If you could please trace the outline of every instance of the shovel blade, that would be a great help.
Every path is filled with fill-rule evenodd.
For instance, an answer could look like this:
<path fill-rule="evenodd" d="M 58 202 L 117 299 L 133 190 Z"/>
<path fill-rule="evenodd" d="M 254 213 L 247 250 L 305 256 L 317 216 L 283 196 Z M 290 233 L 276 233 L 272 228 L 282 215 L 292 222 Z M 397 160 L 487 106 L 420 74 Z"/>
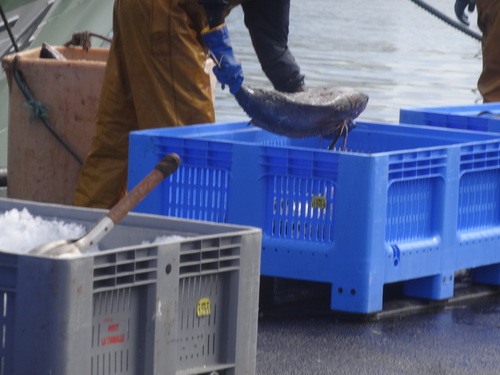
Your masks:
<path fill-rule="evenodd" d="M 57 241 L 49 242 L 36 247 L 30 251 L 30 254 L 35 255 L 54 256 L 58 256 L 64 253 L 81 253 L 75 245 L 75 240 L 59 240 Z"/>

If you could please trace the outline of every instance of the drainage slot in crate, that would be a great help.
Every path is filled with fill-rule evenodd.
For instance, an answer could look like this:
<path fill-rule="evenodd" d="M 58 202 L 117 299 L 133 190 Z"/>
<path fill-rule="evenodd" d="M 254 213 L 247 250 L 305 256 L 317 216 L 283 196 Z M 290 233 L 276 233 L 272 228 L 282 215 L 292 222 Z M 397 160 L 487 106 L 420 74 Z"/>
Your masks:
<path fill-rule="evenodd" d="M 180 275 L 183 275 L 193 273 L 199 273 L 201 269 L 200 266 L 200 264 L 195 264 L 191 265 L 181 265 L 180 270 Z"/>
<path fill-rule="evenodd" d="M 194 252 L 190 253 L 185 253 L 180 256 L 180 260 L 181 264 L 186 263 L 199 262 L 201 259 L 201 254 L 198 252 Z"/>

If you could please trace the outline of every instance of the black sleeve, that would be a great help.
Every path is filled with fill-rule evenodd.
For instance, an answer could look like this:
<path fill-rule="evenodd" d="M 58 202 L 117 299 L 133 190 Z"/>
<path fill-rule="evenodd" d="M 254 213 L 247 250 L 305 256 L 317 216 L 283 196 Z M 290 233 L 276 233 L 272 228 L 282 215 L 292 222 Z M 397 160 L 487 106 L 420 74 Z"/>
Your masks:
<path fill-rule="evenodd" d="M 300 74 L 300 69 L 288 47 L 289 20 L 290 0 L 248 0 L 242 4 L 244 15 L 244 22 L 249 31 L 252 42 L 263 71 L 272 83 L 275 89 L 284 92 L 292 92 L 301 91 L 304 84 L 304 75 Z"/>
<path fill-rule="evenodd" d="M 208 22 L 209 28 L 213 28 L 220 25 L 225 22 L 225 15 L 228 4 L 228 0 L 198 0 L 198 3 L 203 6 Z"/>

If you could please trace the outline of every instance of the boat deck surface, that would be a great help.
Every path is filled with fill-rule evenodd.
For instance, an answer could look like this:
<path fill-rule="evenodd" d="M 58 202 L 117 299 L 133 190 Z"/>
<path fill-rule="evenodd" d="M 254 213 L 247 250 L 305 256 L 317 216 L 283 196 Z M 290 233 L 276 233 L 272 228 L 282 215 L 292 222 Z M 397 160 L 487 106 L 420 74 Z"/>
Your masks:
<path fill-rule="evenodd" d="M 463 374 L 500 374 L 500 298 L 498 287 L 465 284 L 457 290 L 453 299 L 442 302 L 406 299 L 398 295 L 397 286 L 386 294 L 392 294 L 384 304 L 384 311 L 368 316 L 341 315 L 329 309 L 329 293 L 327 285 L 291 282 L 275 295 L 276 303 L 263 309 L 259 320 L 257 366 L 256 375 L 286 374 Z"/>

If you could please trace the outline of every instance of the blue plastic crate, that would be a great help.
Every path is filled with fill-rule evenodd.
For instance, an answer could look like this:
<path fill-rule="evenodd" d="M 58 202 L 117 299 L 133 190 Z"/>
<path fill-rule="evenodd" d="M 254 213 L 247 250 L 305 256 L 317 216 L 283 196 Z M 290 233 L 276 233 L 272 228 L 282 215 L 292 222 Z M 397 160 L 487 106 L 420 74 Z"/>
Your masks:
<path fill-rule="evenodd" d="M 476 280 L 496 284 L 500 283 L 500 141 L 494 134 L 417 126 L 361 123 L 349 134 L 347 151 L 327 151 L 330 140 L 317 137 L 293 139 L 272 134 L 244 123 L 233 123 L 150 130 L 131 133 L 130 141 L 129 186 L 134 186 L 166 153 L 177 152 L 183 161 L 179 170 L 145 198 L 137 207 L 136 211 L 188 218 L 256 226 L 263 229 L 263 240 L 261 273 L 265 275 L 324 282 L 332 284 L 331 309 L 366 314 L 382 310 L 384 284 L 404 281 L 406 295 L 443 300 L 454 295 L 454 271 L 474 267 Z"/>
<path fill-rule="evenodd" d="M 400 123 L 444 127 L 451 128 L 500 133 L 500 103 L 487 103 L 478 105 L 443 107 L 415 108 L 403 109 L 400 110 Z"/>

